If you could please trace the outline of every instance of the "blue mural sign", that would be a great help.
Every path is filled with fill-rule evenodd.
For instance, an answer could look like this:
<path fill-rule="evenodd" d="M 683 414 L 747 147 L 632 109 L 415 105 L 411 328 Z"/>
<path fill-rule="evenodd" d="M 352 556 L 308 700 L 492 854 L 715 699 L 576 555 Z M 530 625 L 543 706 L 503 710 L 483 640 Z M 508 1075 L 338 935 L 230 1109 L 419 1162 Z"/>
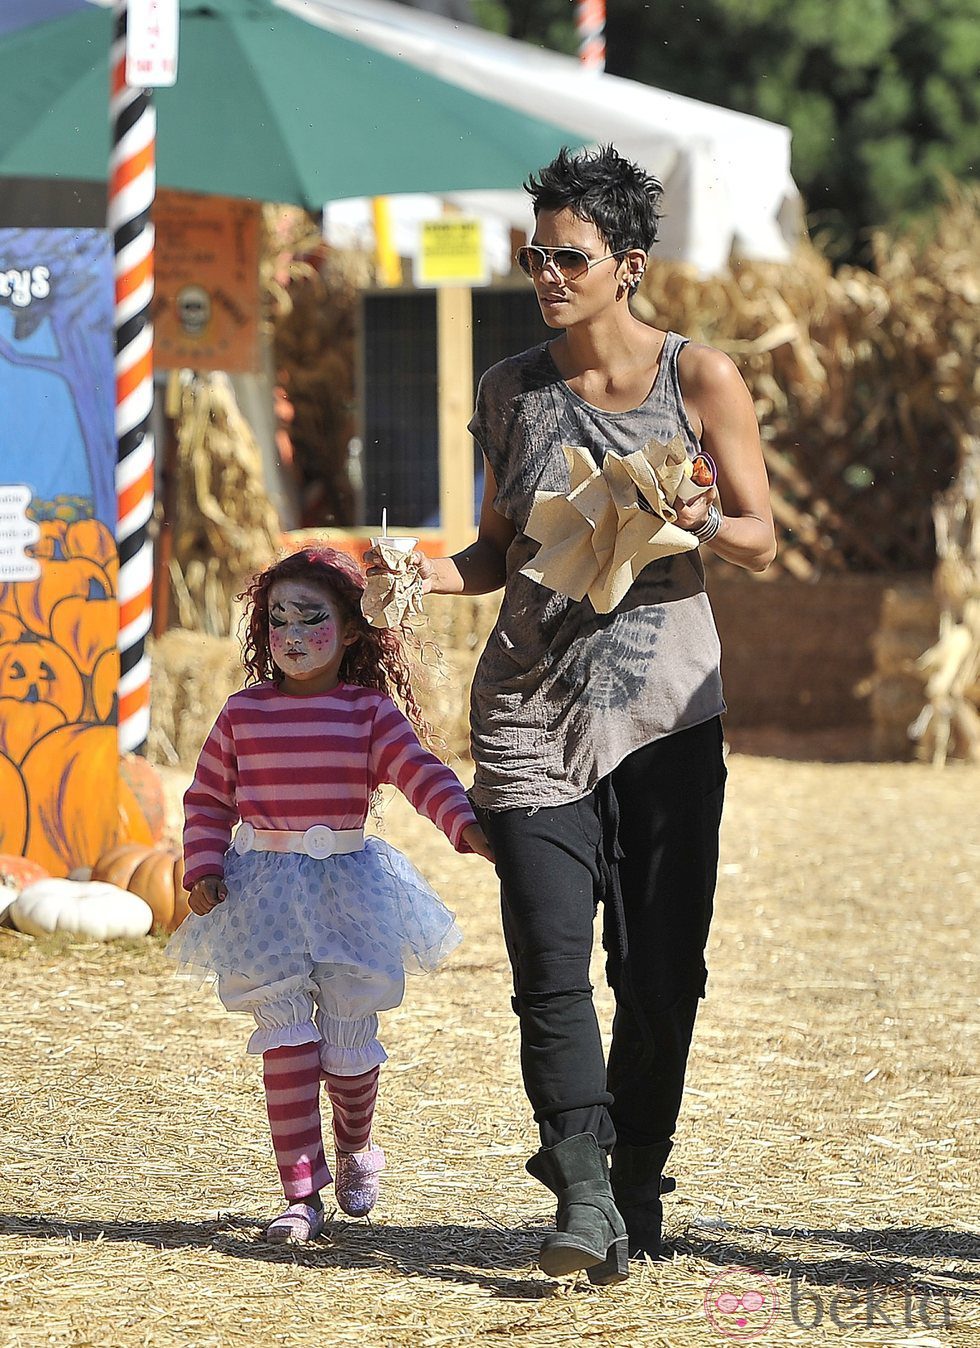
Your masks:
<path fill-rule="evenodd" d="M 109 231 L 89 229 L 3 229 L 0 233 L 0 484 L 25 484 L 31 488 L 31 516 L 36 520 L 97 518 L 114 534 L 116 517 L 114 410 L 113 255 Z"/>

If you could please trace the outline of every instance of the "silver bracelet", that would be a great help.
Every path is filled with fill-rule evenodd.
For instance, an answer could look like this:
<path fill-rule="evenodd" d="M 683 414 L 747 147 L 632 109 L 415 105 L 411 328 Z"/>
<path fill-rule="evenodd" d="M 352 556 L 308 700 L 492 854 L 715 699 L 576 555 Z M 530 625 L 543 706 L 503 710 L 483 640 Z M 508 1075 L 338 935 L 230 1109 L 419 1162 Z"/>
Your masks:
<path fill-rule="evenodd" d="M 714 504 L 709 505 L 707 517 L 702 525 L 689 531 L 698 539 L 700 544 L 708 543 L 717 535 L 724 519 Z"/>

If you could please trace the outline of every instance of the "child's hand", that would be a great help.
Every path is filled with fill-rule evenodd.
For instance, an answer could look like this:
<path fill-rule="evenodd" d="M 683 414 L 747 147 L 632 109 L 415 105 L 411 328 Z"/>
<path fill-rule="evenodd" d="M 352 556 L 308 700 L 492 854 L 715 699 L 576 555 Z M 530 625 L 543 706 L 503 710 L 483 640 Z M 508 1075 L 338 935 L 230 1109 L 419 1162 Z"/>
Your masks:
<path fill-rule="evenodd" d="M 493 863 L 495 859 L 491 846 L 482 828 L 477 822 L 468 826 L 464 831 L 462 836 L 464 841 L 471 847 L 473 851 Z"/>
<path fill-rule="evenodd" d="M 201 878 L 193 887 L 188 898 L 188 905 L 191 911 L 197 915 L 205 915 L 211 911 L 220 903 L 224 901 L 227 895 L 227 888 L 220 876 L 209 875 Z"/>

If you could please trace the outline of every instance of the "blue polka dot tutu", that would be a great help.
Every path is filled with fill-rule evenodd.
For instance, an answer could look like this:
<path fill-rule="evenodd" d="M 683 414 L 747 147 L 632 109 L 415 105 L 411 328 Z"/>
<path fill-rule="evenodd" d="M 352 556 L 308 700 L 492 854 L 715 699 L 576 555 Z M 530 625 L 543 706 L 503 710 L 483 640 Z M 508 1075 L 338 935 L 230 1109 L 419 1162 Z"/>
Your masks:
<path fill-rule="evenodd" d="M 384 841 L 371 836 L 362 851 L 319 859 L 302 854 L 253 851 L 240 855 L 231 848 L 225 856 L 226 899 L 205 916 L 190 914 L 173 935 L 164 953 L 189 970 L 221 974 L 244 973 L 262 983 L 273 983 L 295 972 L 297 955 L 313 962 L 343 965 L 392 976 L 432 971 L 463 939 L 453 916 L 407 858 Z"/>

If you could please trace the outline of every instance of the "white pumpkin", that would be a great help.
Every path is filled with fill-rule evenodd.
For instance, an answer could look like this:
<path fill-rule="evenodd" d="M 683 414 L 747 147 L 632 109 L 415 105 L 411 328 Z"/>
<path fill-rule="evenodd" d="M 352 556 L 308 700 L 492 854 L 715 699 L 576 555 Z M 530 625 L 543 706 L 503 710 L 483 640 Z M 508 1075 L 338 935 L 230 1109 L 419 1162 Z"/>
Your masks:
<path fill-rule="evenodd" d="M 10 907 L 10 918 L 20 931 L 36 936 L 65 932 L 98 941 L 140 937 L 150 932 L 153 916 L 150 906 L 138 896 L 106 882 L 80 882 L 67 879 L 49 878 L 35 883 L 22 891 Z"/>
<path fill-rule="evenodd" d="M 20 891 L 13 881 L 0 877 L 0 926 L 9 925 L 9 910 L 16 899 Z"/>

